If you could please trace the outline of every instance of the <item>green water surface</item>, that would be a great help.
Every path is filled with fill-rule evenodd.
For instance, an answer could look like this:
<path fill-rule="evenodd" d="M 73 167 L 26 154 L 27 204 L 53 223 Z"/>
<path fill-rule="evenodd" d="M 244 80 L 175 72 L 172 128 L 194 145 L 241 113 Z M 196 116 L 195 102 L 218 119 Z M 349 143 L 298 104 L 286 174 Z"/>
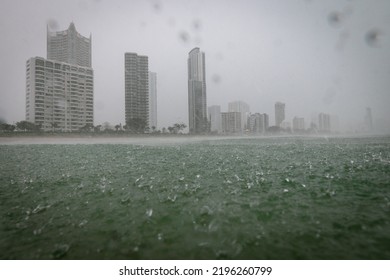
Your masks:
<path fill-rule="evenodd" d="M 390 138 L 386 137 L 366 138 L 254 138 L 230 140 L 208 140 L 167 145 L 92 144 L 0 145 L 0 259 L 390 259 Z"/>

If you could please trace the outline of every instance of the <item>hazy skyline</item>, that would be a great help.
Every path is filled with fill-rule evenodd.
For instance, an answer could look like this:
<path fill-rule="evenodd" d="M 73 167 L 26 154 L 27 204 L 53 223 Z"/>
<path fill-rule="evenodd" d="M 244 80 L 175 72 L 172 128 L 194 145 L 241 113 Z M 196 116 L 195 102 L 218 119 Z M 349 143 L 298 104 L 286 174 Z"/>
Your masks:
<path fill-rule="evenodd" d="M 78 32 L 85 36 L 92 34 L 92 66 L 94 70 L 94 125 L 108 121 L 113 125 L 125 122 L 124 71 L 123 57 L 125 52 L 135 52 L 149 57 L 149 71 L 157 72 L 158 128 L 167 127 L 176 122 L 188 123 L 188 108 L 187 61 L 188 53 L 195 47 L 200 47 L 206 56 L 207 106 L 220 105 L 223 112 L 227 110 L 227 104 L 238 99 L 250 104 L 251 112 L 266 113 L 271 116 L 270 125 L 274 124 L 274 105 L 278 100 L 286 104 L 286 120 L 291 122 L 294 116 L 305 117 L 307 125 L 313 113 L 323 112 L 338 115 L 342 125 L 364 123 L 366 107 L 371 107 L 374 122 L 379 119 L 390 124 L 390 56 L 390 1 L 339 1 L 298 0 L 262 1 L 249 0 L 235 1 L 198 1 L 194 0 L 150 1 L 106 1 L 102 0 L 58 1 L 41 0 L 35 1 L 23 1 L 3 0 L 0 4 L 0 30 L 3 38 L 0 50 L 2 64 L 0 68 L 0 118 L 9 123 L 25 120 L 25 65 L 28 58 L 37 56 L 46 57 L 46 26 L 55 31 L 67 29 L 72 20 Z"/>

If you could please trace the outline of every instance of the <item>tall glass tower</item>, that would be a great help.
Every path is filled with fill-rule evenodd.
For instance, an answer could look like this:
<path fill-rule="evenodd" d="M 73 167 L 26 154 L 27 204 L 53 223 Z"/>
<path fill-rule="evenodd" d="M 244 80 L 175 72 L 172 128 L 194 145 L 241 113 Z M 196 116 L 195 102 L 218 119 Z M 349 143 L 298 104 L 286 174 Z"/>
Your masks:
<path fill-rule="evenodd" d="M 188 93 L 189 115 L 189 130 L 190 134 L 200 134 L 208 132 L 207 110 L 206 91 L 205 66 L 205 56 L 204 52 L 201 52 L 199 48 L 194 48 L 189 52 L 188 63 Z"/>

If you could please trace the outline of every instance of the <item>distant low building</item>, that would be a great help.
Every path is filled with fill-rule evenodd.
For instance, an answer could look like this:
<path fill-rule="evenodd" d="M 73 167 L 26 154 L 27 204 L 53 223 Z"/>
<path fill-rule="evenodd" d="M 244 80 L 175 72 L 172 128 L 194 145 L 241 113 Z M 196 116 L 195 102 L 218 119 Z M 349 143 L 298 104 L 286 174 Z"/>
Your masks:
<path fill-rule="evenodd" d="M 330 116 L 329 114 L 321 113 L 320 113 L 318 117 L 318 128 L 319 132 L 323 132 L 328 133 L 331 131 L 331 123 Z"/>
<path fill-rule="evenodd" d="M 301 132 L 305 130 L 305 122 L 303 117 L 297 117 L 297 116 L 293 118 L 293 132 Z"/>
<path fill-rule="evenodd" d="M 291 122 L 283 121 L 280 125 L 281 128 L 285 130 L 291 131 Z"/>
<path fill-rule="evenodd" d="M 208 107 L 208 119 L 210 123 L 210 132 L 215 133 L 221 133 L 222 131 L 221 109 L 221 107 L 217 105 L 213 105 L 213 106 Z"/>
<path fill-rule="evenodd" d="M 223 112 L 221 113 L 222 125 L 222 133 L 225 134 L 240 134 L 242 131 L 241 113 L 237 112 Z"/>
<path fill-rule="evenodd" d="M 371 132 L 373 131 L 373 125 L 372 112 L 370 107 L 367 107 L 366 109 L 365 122 L 365 127 L 366 131 Z"/>
<path fill-rule="evenodd" d="M 285 119 L 285 104 L 281 102 L 276 102 L 275 105 L 275 126 L 280 127 L 281 127 L 282 123 Z"/>
<path fill-rule="evenodd" d="M 228 112 L 239 112 L 241 115 L 241 128 L 242 132 L 246 129 L 247 121 L 248 118 L 250 114 L 250 108 L 248 104 L 242 101 L 236 101 L 228 103 Z"/>
<path fill-rule="evenodd" d="M 157 127 L 157 74 L 153 72 L 149 72 L 149 126 L 151 130 L 154 126 L 155 130 Z"/>
<path fill-rule="evenodd" d="M 256 114 L 252 114 L 248 117 L 248 121 L 247 128 L 248 126 L 248 131 L 253 134 L 265 134 L 268 129 L 269 125 L 269 118 L 267 114 L 266 114 L 254 113 Z"/>

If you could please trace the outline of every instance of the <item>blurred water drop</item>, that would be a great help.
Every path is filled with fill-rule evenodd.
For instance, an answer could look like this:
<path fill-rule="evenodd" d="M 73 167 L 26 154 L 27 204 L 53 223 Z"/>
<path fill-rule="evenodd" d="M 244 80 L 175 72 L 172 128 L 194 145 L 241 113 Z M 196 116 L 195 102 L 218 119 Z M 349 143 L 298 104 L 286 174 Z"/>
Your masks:
<path fill-rule="evenodd" d="M 216 60 L 221 61 L 225 58 L 224 57 L 223 54 L 219 52 L 219 54 L 218 52 L 215 56 Z"/>
<path fill-rule="evenodd" d="M 162 9 L 162 3 L 159 1 L 153 1 L 152 5 L 153 9 L 156 13 L 160 12 Z"/>
<path fill-rule="evenodd" d="M 190 37 L 189 33 L 185 31 L 181 31 L 179 34 L 179 38 L 183 43 L 187 43 L 190 39 Z"/>
<path fill-rule="evenodd" d="M 336 27 L 340 27 L 342 25 L 343 17 L 341 13 L 334 11 L 328 15 L 328 21 L 331 26 Z"/>
<path fill-rule="evenodd" d="M 197 19 L 195 19 L 194 21 L 193 19 L 192 26 L 193 28 L 198 31 L 201 30 L 202 26 L 201 20 Z"/>
<path fill-rule="evenodd" d="M 214 74 L 212 77 L 212 81 L 217 84 L 221 82 L 221 78 L 218 74 Z"/>
<path fill-rule="evenodd" d="M 59 26 L 58 22 L 54 19 L 48 19 L 47 22 L 47 26 L 49 30 L 49 31 L 54 32 L 59 30 Z"/>
<path fill-rule="evenodd" d="M 379 29 L 372 29 L 367 32 L 365 36 L 366 43 L 371 47 L 380 47 L 380 41 L 383 34 Z"/>

